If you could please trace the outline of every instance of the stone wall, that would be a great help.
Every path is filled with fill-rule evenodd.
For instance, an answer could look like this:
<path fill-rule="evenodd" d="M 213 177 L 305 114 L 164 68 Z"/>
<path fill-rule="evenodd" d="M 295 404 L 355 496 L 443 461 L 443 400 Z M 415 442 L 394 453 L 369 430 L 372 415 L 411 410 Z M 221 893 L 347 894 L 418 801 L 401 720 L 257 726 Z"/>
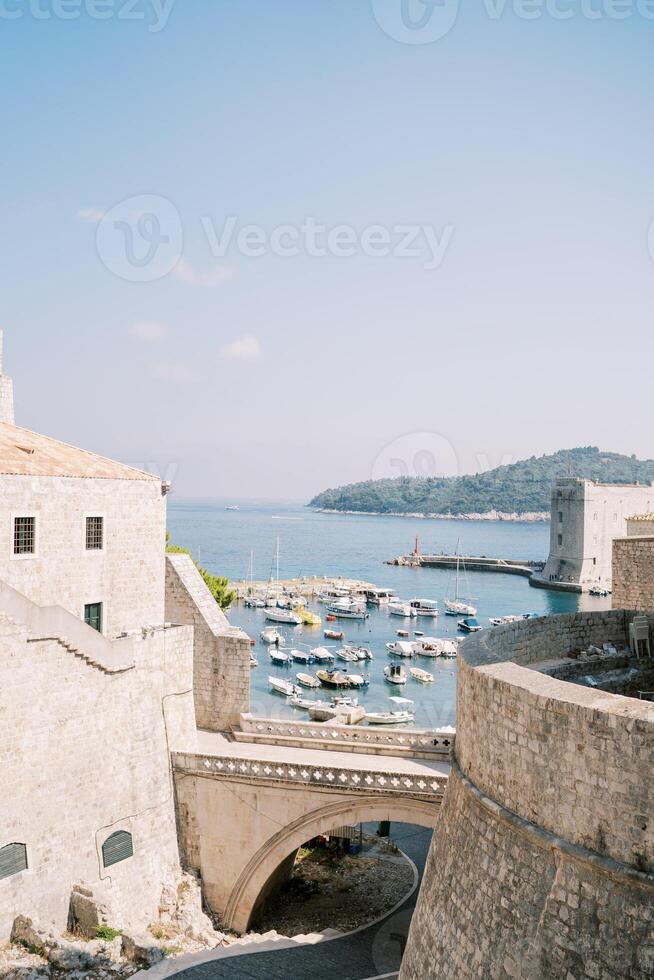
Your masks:
<path fill-rule="evenodd" d="M 17 842 L 27 845 L 28 870 L 0 881 L 0 940 L 7 939 L 15 916 L 28 915 L 42 927 L 66 930 L 70 893 L 75 885 L 85 885 L 108 909 L 111 926 L 141 929 L 157 918 L 163 886 L 174 886 L 180 873 L 169 751 L 196 745 L 192 697 L 191 631 L 187 627 L 153 630 L 132 639 L 135 665 L 112 673 L 84 660 L 85 649 L 72 650 L 61 639 L 38 636 L 4 613 L 0 617 L 0 745 L 3 791 L 0 806 L 0 847 Z M 134 857 L 106 869 L 102 861 L 102 843 L 116 830 L 127 830 L 133 837 Z"/>
<path fill-rule="evenodd" d="M 103 631 L 108 636 L 140 629 L 145 625 L 162 626 L 164 621 L 164 600 L 166 503 L 159 480 L 119 480 L 13 476 L 0 476 L 0 579 L 42 606 L 59 605 L 79 618 L 83 618 L 85 604 L 103 602 Z M 36 519 L 36 555 L 15 557 L 13 553 L 13 517 L 33 515 Z M 104 516 L 104 548 L 100 551 L 86 551 L 86 516 Z"/>
<path fill-rule="evenodd" d="M 626 642 L 630 613 L 617 611 L 598 614 L 579 614 L 528 621 L 479 634 L 465 643 L 459 660 L 455 772 L 449 784 L 401 975 L 402 980 L 463 980 L 470 977 L 583 978 L 646 980 L 654 967 L 654 780 L 650 763 L 654 746 L 654 705 L 567 683 L 528 667 L 560 658 L 575 647 Z"/>
<path fill-rule="evenodd" d="M 214 599 L 190 557 L 182 554 L 167 555 L 166 574 L 166 618 L 169 622 L 194 626 L 194 694 L 197 725 L 202 729 L 213 731 L 224 731 L 239 724 L 241 713 L 249 711 L 250 701 L 250 642 L 241 630 L 232 627 Z"/>
<path fill-rule="evenodd" d="M 654 537 L 630 537 L 617 539 L 613 543 L 613 608 L 620 608 L 626 605 L 638 609 L 654 611 Z"/>

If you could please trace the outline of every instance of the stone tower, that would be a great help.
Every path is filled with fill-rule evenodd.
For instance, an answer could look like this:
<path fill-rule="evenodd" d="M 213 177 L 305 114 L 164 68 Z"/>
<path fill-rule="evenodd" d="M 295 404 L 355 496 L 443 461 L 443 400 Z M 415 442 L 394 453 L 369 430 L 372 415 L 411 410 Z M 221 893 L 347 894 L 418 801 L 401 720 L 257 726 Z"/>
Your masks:
<path fill-rule="evenodd" d="M 0 422 L 15 424 L 14 410 L 13 383 L 11 378 L 5 376 L 3 372 L 3 331 L 0 329 Z"/>

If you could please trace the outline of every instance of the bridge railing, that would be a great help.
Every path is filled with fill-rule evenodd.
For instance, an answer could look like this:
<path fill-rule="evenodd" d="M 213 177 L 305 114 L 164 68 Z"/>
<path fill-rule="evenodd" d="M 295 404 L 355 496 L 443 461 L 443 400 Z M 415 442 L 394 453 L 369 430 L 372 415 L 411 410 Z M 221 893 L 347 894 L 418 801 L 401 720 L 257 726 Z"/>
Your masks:
<path fill-rule="evenodd" d="M 293 787 L 329 789 L 336 791 L 354 791 L 368 795 L 394 795 L 422 799 L 435 802 L 441 800 L 448 777 L 440 772 L 407 773 L 388 767 L 383 770 L 352 769 L 326 765 L 309 765 L 236 757 L 181 753 L 172 753 L 173 767 L 175 772 L 212 778 L 283 784 L 289 784 Z"/>
<path fill-rule="evenodd" d="M 241 714 L 240 729 L 232 732 L 236 741 L 260 742 L 364 753 L 421 757 L 448 757 L 454 744 L 455 733 L 446 731 L 398 728 L 379 728 L 368 726 L 323 724 L 302 721 L 256 718 L 249 714 Z"/>

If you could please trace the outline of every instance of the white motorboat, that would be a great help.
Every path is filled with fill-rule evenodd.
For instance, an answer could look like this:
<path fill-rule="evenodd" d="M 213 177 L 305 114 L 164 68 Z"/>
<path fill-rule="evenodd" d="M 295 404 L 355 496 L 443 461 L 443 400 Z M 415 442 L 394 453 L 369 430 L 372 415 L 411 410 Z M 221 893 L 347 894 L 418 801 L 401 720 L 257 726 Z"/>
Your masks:
<path fill-rule="evenodd" d="M 405 710 L 396 710 L 387 712 L 366 712 L 365 719 L 368 724 L 375 725 L 390 725 L 410 723 L 414 721 L 415 715 L 409 711 Z"/>
<path fill-rule="evenodd" d="M 316 662 L 321 663 L 334 663 L 334 656 L 326 647 L 316 647 L 311 650 L 311 654 Z"/>
<path fill-rule="evenodd" d="M 285 638 L 273 627 L 267 627 L 262 630 L 260 636 L 263 643 L 270 644 L 285 645 Z"/>
<path fill-rule="evenodd" d="M 347 674 L 334 668 L 327 668 L 327 669 L 317 671 L 317 677 L 324 686 L 338 688 L 346 688 L 350 687 L 349 678 Z"/>
<path fill-rule="evenodd" d="M 250 654 L 250 667 L 253 668 L 257 668 L 259 665 L 259 663 L 255 656 L 251 653 Z"/>
<path fill-rule="evenodd" d="M 414 667 L 410 667 L 410 674 L 414 679 L 419 681 L 423 683 L 432 683 L 434 679 L 434 675 L 429 672 L 420 668 Z"/>
<path fill-rule="evenodd" d="M 375 658 L 370 648 L 346 644 L 345 649 L 356 655 L 357 660 L 364 661 L 371 661 Z"/>
<path fill-rule="evenodd" d="M 440 657 L 456 657 L 457 653 L 457 647 L 454 641 L 445 639 L 429 637 L 425 637 L 412 643 L 415 655 L 433 658 Z"/>
<path fill-rule="evenodd" d="M 464 632 L 471 633 L 481 631 L 483 628 L 476 618 L 472 617 L 469 617 L 459 621 L 458 625 L 458 629 Z"/>
<path fill-rule="evenodd" d="M 438 604 L 435 600 L 419 599 L 415 599 L 410 602 L 411 607 L 416 610 L 417 616 L 422 617 L 438 618 L 439 614 Z"/>
<path fill-rule="evenodd" d="M 356 674 L 348 674 L 347 677 L 349 682 L 349 686 L 353 688 L 361 688 L 368 687 L 370 683 L 370 680 L 362 675 Z"/>
<path fill-rule="evenodd" d="M 386 645 L 389 654 L 409 658 L 414 656 L 414 644 L 410 642 L 401 640 L 391 642 Z"/>
<path fill-rule="evenodd" d="M 302 617 L 289 609 L 283 609 L 279 607 L 267 607 L 265 610 L 265 616 L 268 621 L 290 625 L 302 625 Z"/>
<path fill-rule="evenodd" d="M 317 704 L 320 702 L 313 700 L 304 697 L 299 693 L 288 698 L 288 705 L 298 709 L 308 711 Z"/>
<path fill-rule="evenodd" d="M 315 659 L 311 652 L 302 651 L 297 649 L 290 649 L 290 655 L 295 662 L 307 665 L 313 663 Z"/>
<path fill-rule="evenodd" d="M 302 672 L 296 673 L 296 680 L 302 687 L 311 689 L 320 688 L 320 681 L 312 675 Z"/>
<path fill-rule="evenodd" d="M 317 702 L 308 710 L 312 720 L 324 722 L 334 720 L 342 724 L 356 724 L 365 718 L 365 710 L 363 706 L 359 705 L 356 699 L 335 699 L 330 702 Z"/>
<path fill-rule="evenodd" d="M 270 660 L 275 664 L 285 666 L 290 665 L 291 661 L 291 657 L 283 651 L 276 649 L 269 649 Z"/>
<path fill-rule="evenodd" d="M 455 616 L 474 617 L 478 614 L 476 607 L 462 600 L 459 593 L 460 571 L 461 564 L 463 564 L 464 576 L 465 574 L 465 564 L 460 555 L 460 540 L 457 543 L 457 556 L 455 594 L 453 599 L 446 599 L 444 602 L 445 611 L 446 615 Z"/>
<path fill-rule="evenodd" d="M 392 684 L 403 685 L 407 683 L 407 675 L 403 666 L 399 664 L 389 664 L 384 669 L 384 674 L 385 680 Z"/>
<path fill-rule="evenodd" d="M 287 697 L 299 694 L 300 692 L 298 687 L 290 681 L 280 678 L 269 676 L 269 683 L 272 690 Z"/>
<path fill-rule="evenodd" d="M 360 603 L 347 599 L 343 599 L 331 603 L 327 606 L 329 615 L 339 618 L 361 620 L 365 620 L 368 616 L 366 609 Z"/>
<path fill-rule="evenodd" d="M 358 662 L 359 658 L 353 651 L 345 647 L 343 647 L 336 650 L 336 657 L 341 660 L 349 663 L 353 663 Z"/>
<path fill-rule="evenodd" d="M 388 610 L 391 616 L 392 615 L 400 617 L 409 618 L 417 616 L 417 612 L 409 603 L 397 602 L 392 602 L 388 604 Z"/>
<path fill-rule="evenodd" d="M 522 621 L 523 617 L 515 615 L 508 615 L 500 617 L 492 617 L 488 620 L 492 626 L 498 626 L 511 624 L 520 621 Z"/>

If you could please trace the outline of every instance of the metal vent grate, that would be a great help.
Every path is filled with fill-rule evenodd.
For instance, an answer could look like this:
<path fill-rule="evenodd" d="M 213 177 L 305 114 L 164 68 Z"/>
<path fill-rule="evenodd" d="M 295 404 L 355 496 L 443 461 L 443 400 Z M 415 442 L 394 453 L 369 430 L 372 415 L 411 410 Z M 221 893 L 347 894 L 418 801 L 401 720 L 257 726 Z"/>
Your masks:
<path fill-rule="evenodd" d="M 103 863 L 105 868 L 116 864 L 133 856 L 133 847 L 132 836 L 128 832 L 122 831 L 118 831 L 109 836 L 102 845 Z"/>
<path fill-rule="evenodd" d="M 26 845 L 19 843 L 13 843 L 0 848 L 0 880 L 27 870 L 28 866 Z"/>

